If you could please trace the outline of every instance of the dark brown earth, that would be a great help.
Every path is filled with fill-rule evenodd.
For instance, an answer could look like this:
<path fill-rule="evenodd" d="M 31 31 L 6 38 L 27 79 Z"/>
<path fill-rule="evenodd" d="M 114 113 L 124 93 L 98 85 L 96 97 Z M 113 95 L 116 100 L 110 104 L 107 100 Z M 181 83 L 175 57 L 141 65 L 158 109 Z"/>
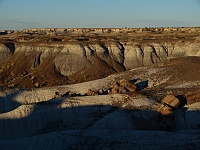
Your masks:
<path fill-rule="evenodd" d="M 2 64 L 1 63 L 1 68 L 3 68 L 3 72 L 2 70 L 0 77 L 1 85 L 3 87 L 12 87 L 10 88 L 17 87 L 25 88 L 38 87 L 50 86 L 68 84 L 68 78 L 60 74 L 55 68 L 51 57 L 47 58 L 46 57 L 46 62 L 43 62 L 38 66 L 32 69 L 30 65 L 29 67 L 30 61 L 33 57 L 34 59 L 34 54 L 30 55 L 28 56 L 30 57 L 20 57 L 23 55 L 19 54 L 21 55 L 14 54 L 13 56 Z M 36 84 L 39 83 L 39 85 Z"/>

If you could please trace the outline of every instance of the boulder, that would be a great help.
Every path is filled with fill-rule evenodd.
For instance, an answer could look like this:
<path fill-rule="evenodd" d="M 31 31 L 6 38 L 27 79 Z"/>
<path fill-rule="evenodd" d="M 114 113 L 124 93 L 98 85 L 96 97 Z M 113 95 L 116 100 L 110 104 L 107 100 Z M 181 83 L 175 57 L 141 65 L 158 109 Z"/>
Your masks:
<path fill-rule="evenodd" d="M 172 107 L 174 108 L 178 108 L 178 107 L 180 104 L 180 102 L 178 98 L 177 98 L 173 95 L 167 95 L 162 101 L 162 103 Z"/>
<path fill-rule="evenodd" d="M 162 104 L 159 112 L 160 112 L 160 114 L 164 116 L 171 115 L 173 112 L 171 108 Z"/>

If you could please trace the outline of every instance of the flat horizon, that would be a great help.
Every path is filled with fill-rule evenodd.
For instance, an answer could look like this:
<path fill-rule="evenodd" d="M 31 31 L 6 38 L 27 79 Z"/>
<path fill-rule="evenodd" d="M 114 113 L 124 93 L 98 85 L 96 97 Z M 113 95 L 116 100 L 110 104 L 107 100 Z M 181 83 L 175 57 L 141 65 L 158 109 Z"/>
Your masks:
<path fill-rule="evenodd" d="M 1 31 L 21 31 L 25 30 L 38 29 L 142 29 L 147 28 L 151 29 L 166 28 L 200 28 L 200 26 L 192 26 L 190 27 L 129 27 L 131 28 L 125 27 L 121 27 L 117 28 L 113 27 L 89 27 L 91 28 L 87 27 L 71 28 L 72 27 L 66 28 L 62 27 L 64 28 L 55 27 L 57 28 L 44 28 L 46 27 L 42 28 L 36 28 L 38 27 L 32 28 L 16 29 L 17 30 L 11 29 L 0 30 Z"/>
<path fill-rule="evenodd" d="M 97 1 L 89 0 L 85 1 L 77 0 L 62 0 L 56 1 L 50 0 L 46 1 L 34 0 L 20 0 L 16 1 L 8 0 L 0 0 L 0 16 L 1 20 L 0 25 L 0 30 L 20 30 L 34 28 L 125 28 L 125 27 L 129 28 L 160 27 L 200 27 L 200 16 L 199 18 L 200 10 L 200 0 L 180 0 L 172 1 L 174 0 L 167 1 L 153 0 L 155 1 L 143 0 L 139 1 L 135 0 L 105 0 Z"/>

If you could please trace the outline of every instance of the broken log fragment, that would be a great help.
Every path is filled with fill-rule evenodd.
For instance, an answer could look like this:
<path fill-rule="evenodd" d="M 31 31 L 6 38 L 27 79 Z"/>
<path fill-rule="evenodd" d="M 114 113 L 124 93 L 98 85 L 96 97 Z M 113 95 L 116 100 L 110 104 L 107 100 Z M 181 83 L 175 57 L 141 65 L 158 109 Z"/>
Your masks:
<path fill-rule="evenodd" d="M 123 80 L 122 78 L 119 82 L 120 86 L 124 86 L 123 87 L 127 84 L 127 80 L 123 78 Z"/>
<path fill-rule="evenodd" d="M 122 79 L 118 82 L 121 84 L 119 85 L 123 87 L 128 90 L 126 91 L 128 92 L 134 92 L 136 89 L 137 88 L 136 85 L 133 84 L 125 79 Z"/>
<path fill-rule="evenodd" d="M 87 92 L 87 96 L 91 96 L 98 95 L 98 93 L 94 91 L 93 92 L 90 88 Z"/>
<path fill-rule="evenodd" d="M 180 102 L 178 98 L 177 98 L 173 95 L 167 95 L 162 101 L 162 103 L 174 108 L 178 108 L 180 104 Z"/>
<path fill-rule="evenodd" d="M 112 88 L 118 88 L 120 85 L 120 83 L 116 81 L 112 84 Z"/>
<path fill-rule="evenodd" d="M 101 95 L 105 93 L 106 92 L 102 89 L 101 88 L 98 92 L 99 95 Z"/>
<path fill-rule="evenodd" d="M 132 92 L 136 91 L 136 87 L 137 89 L 136 85 L 133 84 L 129 82 L 127 82 L 127 85 L 126 83 L 125 88 L 129 90 L 131 92 Z"/>
<path fill-rule="evenodd" d="M 174 109 L 179 107 L 180 103 L 179 99 L 177 98 L 173 95 L 167 95 L 162 101 L 160 107 L 159 106 L 159 111 L 161 115 L 165 116 L 173 114 L 173 111 Z"/>
<path fill-rule="evenodd" d="M 171 115 L 173 112 L 171 108 L 163 104 L 162 103 L 159 109 L 160 114 L 164 116 Z"/>

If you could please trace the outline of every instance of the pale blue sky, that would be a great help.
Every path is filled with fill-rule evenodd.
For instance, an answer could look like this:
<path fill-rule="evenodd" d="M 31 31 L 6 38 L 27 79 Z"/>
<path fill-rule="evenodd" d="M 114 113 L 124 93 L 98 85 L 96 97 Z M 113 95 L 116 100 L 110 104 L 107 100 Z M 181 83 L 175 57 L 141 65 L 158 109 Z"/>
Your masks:
<path fill-rule="evenodd" d="M 11 29 L 38 28 L 72 28 L 109 27 L 175 27 L 179 27 L 200 26 L 200 0 L 0 0 L 0 30 Z"/>

